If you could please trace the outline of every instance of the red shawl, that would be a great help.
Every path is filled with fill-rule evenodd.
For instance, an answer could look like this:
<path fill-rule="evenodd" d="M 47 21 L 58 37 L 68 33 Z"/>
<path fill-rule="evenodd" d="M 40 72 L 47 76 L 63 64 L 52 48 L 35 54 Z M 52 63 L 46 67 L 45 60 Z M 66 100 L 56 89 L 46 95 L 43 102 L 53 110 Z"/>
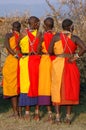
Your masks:
<path fill-rule="evenodd" d="M 49 46 L 52 39 L 54 35 L 53 33 L 47 32 L 44 34 L 44 40 L 46 48 L 47 52 L 48 50 Z M 51 61 L 55 59 L 55 56 L 50 56 Z"/>
<path fill-rule="evenodd" d="M 74 101 L 79 100 L 80 85 L 80 74 L 77 66 L 75 61 L 71 63 L 69 61 L 68 63 L 68 58 L 65 58 L 64 72 L 63 74 L 64 84 L 63 82 L 65 89 L 65 99 L 68 100 L 76 100 Z M 64 53 L 70 53 L 70 49 L 71 51 L 71 53 L 75 53 L 77 46 L 72 40 L 65 35 L 61 33 L 60 36 L 62 41 L 63 47 L 64 48 L 65 48 Z M 66 48 L 65 47 L 65 43 L 66 45 L 67 43 Z"/>
<path fill-rule="evenodd" d="M 39 70 L 40 56 L 38 55 L 31 55 L 30 57 L 29 55 L 29 60 L 28 65 L 29 71 L 28 69 L 29 73 L 30 81 L 30 86 L 28 94 L 28 96 L 33 97 L 39 96 L 38 95 L 38 84 L 39 74 Z M 37 52 L 39 41 L 38 37 L 35 37 L 28 29 L 27 33 L 28 31 L 28 36 L 31 42 L 35 41 L 34 42 L 32 47 L 30 44 L 30 41 L 29 44 L 29 52 L 33 52 L 32 51 L 33 48 L 34 52 Z"/>

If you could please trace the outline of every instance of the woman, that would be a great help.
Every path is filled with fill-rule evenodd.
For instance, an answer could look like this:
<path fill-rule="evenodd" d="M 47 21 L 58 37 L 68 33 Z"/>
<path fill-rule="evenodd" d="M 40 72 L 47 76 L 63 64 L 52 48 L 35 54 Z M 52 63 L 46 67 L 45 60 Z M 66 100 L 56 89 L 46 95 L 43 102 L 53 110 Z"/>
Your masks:
<path fill-rule="evenodd" d="M 41 45 L 41 51 L 40 53 L 42 54 L 39 67 L 39 80 L 38 93 L 39 97 L 38 95 L 38 105 L 41 106 L 45 106 L 43 105 L 47 106 L 48 116 L 48 121 L 51 121 L 52 119 L 52 113 L 50 105 L 51 107 L 51 91 L 50 93 L 51 87 L 51 61 L 50 57 L 48 53 L 48 48 L 51 41 L 55 33 L 54 33 L 53 29 L 54 25 L 54 21 L 53 18 L 49 17 L 47 17 L 44 21 L 44 26 L 43 26 L 45 31 L 44 32 L 42 37 L 43 37 Z"/>
<path fill-rule="evenodd" d="M 76 60 L 85 52 L 86 52 L 86 47 L 82 40 L 77 36 L 76 37 L 73 33 L 74 27 L 73 22 L 69 19 L 65 19 L 62 23 L 62 25 L 63 31 L 59 33 L 56 34 L 53 38 L 50 45 L 49 50 L 50 55 L 54 55 L 53 54 L 57 56 L 55 60 L 53 60 L 52 65 L 52 77 L 51 92 L 52 100 L 54 107 L 55 105 L 56 113 L 56 122 L 59 123 L 61 122 L 60 117 L 60 108 L 62 105 L 66 105 L 66 116 L 65 121 L 70 124 L 71 122 L 70 116 L 71 112 L 71 109 L 72 105 L 76 105 L 79 104 L 79 100 L 80 86 L 80 74 L 78 68 L 76 64 Z M 78 53 L 76 52 L 78 48 L 79 47 Z"/>
<path fill-rule="evenodd" d="M 36 106 L 35 112 L 35 116 L 34 118 L 35 120 L 39 120 L 39 108 L 37 104 L 38 102 L 38 78 L 39 74 L 38 70 L 39 70 L 40 57 L 37 52 L 38 50 L 39 41 L 40 37 L 40 34 L 38 30 L 39 30 L 40 22 L 39 18 L 35 17 L 36 16 L 31 16 L 28 20 L 29 28 L 22 33 L 21 35 L 20 46 L 22 54 L 23 55 L 21 59 L 20 60 L 20 93 L 19 102 L 19 106 L 24 106 L 26 108 L 25 111 L 25 119 L 30 119 L 30 106 Z"/>
<path fill-rule="evenodd" d="M 17 79 L 18 75 L 17 76 L 18 68 L 18 57 L 19 59 L 21 55 L 20 53 L 20 49 L 18 43 L 20 33 L 21 25 L 18 21 L 15 21 L 12 25 L 12 33 L 7 33 L 5 39 L 5 43 L 4 43 L 6 48 L 8 52 L 8 55 L 5 61 L 3 68 L 3 94 L 5 98 L 10 98 L 12 103 L 13 113 L 12 117 L 13 116 L 14 117 L 18 116 L 18 93 L 19 95 L 18 90 L 18 77 Z"/>

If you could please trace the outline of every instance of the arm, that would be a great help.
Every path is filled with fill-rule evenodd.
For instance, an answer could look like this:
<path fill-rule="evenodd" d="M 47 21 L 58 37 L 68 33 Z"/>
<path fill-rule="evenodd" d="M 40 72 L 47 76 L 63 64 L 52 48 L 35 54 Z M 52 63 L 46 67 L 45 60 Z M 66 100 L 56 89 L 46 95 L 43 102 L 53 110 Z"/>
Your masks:
<path fill-rule="evenodd" d="M 86 45 L 79 37 L 75 36 L 74 35 L 75 39 L 75 42 L 79 48 L 79 50 L 78 55 L 81 56 L 86 52 Z"/>
<path fill-rule="evenodd" d="M 86 46 L 84 42 L 77 36 L 73 36 L 72 39 L 75 43 L 75 45 L 76 43 L 79 49 L 78 53 L 74 54 L 74 56 L 70 59 L 68 60 L 71 62 L 75 61 L 76 60 L 86 52 Z"/>
<path fill-rule="evenodd" d="M 12 33 L 7 33 L 5 37 L 5 41 L 4 44 L 6 48 L 10 54 L 15 55 L 15 52 L 11 49 L 9 41 L 10 39 L 13 35 Z"/>

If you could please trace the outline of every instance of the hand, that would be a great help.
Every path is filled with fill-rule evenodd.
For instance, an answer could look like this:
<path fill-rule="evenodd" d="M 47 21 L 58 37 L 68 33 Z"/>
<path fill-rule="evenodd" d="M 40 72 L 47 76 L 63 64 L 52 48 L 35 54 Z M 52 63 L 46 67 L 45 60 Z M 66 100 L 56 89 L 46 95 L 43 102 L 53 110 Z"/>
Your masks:
<path fill-rule="evenodd" d="M 77 60 L 79 58 L 77 57 L 71 57 L 73 58 L 69 58 L 68 61 L 71 63 Z"/>

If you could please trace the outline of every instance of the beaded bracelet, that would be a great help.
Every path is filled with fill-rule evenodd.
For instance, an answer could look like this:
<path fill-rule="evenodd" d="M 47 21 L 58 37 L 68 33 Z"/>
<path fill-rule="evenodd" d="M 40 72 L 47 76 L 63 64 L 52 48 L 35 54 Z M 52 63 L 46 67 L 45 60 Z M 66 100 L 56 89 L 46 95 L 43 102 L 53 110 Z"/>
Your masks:
<path fill-rule="evenodd" d="M 16 58 L 18 58 L 18 55 L 16 54 L 13 56 Z"/>
<path fill-rule="evenodd" d="M 75 52 L 74 57 L 80 58 L 80 57 L 77 52 L 76 54 Z"/>

